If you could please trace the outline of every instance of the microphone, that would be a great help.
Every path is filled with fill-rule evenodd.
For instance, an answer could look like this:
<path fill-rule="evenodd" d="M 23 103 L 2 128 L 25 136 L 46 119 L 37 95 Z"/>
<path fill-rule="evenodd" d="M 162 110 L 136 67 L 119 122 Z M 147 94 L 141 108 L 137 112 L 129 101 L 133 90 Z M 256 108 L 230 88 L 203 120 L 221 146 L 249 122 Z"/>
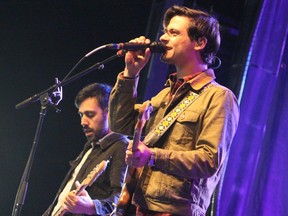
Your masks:
<path fill-rule="evenodd" d="M 122 49 L 128 51 L 132 51 L 145 50 L 146 48 L 150 48 L 151 52 L 154 53 L 165 53 L 166 51 L 166 47 L 164 43 L 160 42 L 155 42 L 155 41 L 149 44 L 145 44 L 129 43 L 115 43 L 107 44 L 106 47 L 110 49 L 115 49 L 119 50 Z"/>

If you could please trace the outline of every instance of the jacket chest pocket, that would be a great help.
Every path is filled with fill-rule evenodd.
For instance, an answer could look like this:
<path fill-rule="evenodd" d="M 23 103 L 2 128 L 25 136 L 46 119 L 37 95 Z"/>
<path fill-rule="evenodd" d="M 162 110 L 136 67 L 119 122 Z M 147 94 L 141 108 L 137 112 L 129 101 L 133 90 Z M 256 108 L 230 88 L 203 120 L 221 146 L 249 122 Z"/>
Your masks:
<path fill-rule="evenodd" d="M 195 139 L 196 139 L 197 135 L 196 131 L 198 130 L 201 124 L 200 120 L 201 118 L 201 112 L 199 111 L 191 110 L 187 109 L 182 113 L 180 115 L 176 120 L 174 124 L 173 128 L 171 132 L 172 133 L 170 137 L 171 139 L 172 144 L 173 142 L 179 145 L 187 145 L 191 146 L 191 143 L 194 143 Z"/>

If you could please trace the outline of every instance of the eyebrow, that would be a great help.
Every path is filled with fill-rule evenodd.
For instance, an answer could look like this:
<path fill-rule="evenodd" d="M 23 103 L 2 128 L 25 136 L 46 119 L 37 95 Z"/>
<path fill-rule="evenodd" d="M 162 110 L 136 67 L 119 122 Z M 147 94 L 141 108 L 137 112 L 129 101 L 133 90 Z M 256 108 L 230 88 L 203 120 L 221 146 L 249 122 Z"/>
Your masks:
<path fill-rule="evenodd" d="M 85 115 L 89 114 L 93 113 L 91 114 L 97 113 L 93 110 L 89 111 L 91 110 L 86 110 L 88 111 L 80 112 L 79 110 L 78 114 L 81 115 L 85 114 Z"/>
<path fill-rule="evenodd" d="M 179 33 L 180 31 L 180 30 L 173 28 L 167 29 L 169 28 L 163 28 L 163 30 L 162 30 L 164 33 L 171 32 Z"/>

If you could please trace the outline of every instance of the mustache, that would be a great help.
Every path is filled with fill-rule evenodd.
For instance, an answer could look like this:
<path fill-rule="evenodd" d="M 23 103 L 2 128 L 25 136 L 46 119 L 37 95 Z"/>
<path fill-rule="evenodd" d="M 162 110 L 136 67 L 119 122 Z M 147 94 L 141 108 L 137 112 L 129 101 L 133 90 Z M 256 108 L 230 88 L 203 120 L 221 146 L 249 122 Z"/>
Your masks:
<path fill-rule="evenodd" d="M 94 131 L 92 129 L 87 126 L 84 126 L 82 129 L 84 133 Z"/>

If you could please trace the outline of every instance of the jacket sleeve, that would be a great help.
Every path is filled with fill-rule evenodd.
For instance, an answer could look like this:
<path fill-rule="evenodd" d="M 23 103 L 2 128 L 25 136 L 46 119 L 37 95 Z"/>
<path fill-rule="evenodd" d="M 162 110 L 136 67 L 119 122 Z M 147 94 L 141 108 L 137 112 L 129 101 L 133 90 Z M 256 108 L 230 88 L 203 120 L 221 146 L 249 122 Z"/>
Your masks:
<path fill-rule="evenodd" d="M 138 77 L 134 79 L 127 79 L 123 77 L 122 72 L 118 76 L 117 81 L 114 87 L 111 92 L 110 96 L 109 105 L 109 124 L 112 131 L 128 135 L 132 135 L 138 114 L 137 109 L 138 105 L 135 105 L 137 98 L 137 93 Z"/>
<path fill-rule="evenodd" d="M 110 169 L 109 176 L 110 186 L 109 197 L 106 199 L 98 200 L 100 199 L 93 199 L 93 201 L 96 211 L 96 215 L 108 215 L 112 212 L 115 207 L 114 205 L 118 202 L 118 198 L 119 198 L 124 180 L 125 170 L 126 170 L 125 157 L 125 153 L 128 142 L 127 138 L 125 142 L 121 141 L 119 141 L 113 145 L 117 145 L 117 149 L 118 150 L 113 153 L 112 158 L 110 162 Z"/>

